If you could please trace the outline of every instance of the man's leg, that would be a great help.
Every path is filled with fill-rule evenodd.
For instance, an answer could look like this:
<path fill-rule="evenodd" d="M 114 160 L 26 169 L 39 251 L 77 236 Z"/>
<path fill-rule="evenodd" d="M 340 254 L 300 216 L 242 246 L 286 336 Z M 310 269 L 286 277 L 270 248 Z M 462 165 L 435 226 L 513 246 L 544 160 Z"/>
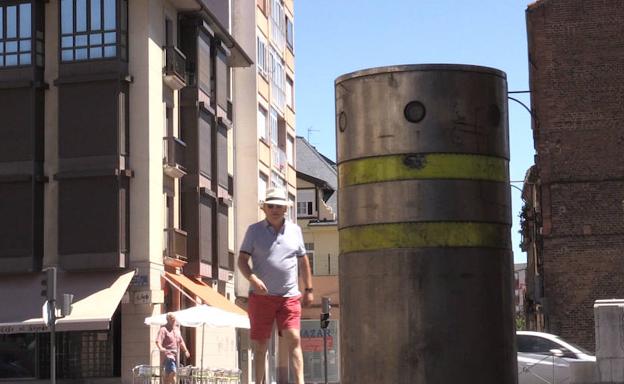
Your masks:
<path fill-rule="evenodd" d="M 295 384 L 304 384 L 304 377 L 303 358 L 301 346 L 300 331 L 299 329 L 286 329 L 282 331 L 282 336 L 286 339 L 288 346 L 291 361 L 292 365 L 295 375 Z"/>
<path fill-rule="evenodd" d="M 254 357 L 255 365 L 255 384 L 265 384 L 265 370 L 266 360 L 268 348 L 268 339 L 264 339 L 262 340 L 253 340 Z"/>
<path fill-rule="evenodd" d="M 175 380 L 175 371 L 173 371 L 173 367 L 171 359 L 167 358 L 165 361 L 164 366 L 164 384 L 174 384 Z"/>

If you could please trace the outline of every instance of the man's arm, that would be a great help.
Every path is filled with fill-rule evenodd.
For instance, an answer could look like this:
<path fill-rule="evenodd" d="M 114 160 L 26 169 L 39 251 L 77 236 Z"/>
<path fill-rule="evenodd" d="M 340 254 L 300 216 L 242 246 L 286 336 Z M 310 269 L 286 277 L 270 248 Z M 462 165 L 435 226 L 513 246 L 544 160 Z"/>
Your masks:
<path fill-rule="evenodd" d="M 313 287 L 311 270 L 307 254 L 299 258 L 300 275 L 302 278 L 304 284 L 303 297 L 303 305 L 308 306 L 312 304 L 314 297 L 312 289 Z"/>
<path fill-rule="evenodd" d="M 155 342 L 160 352 L 165 352 L 165 348 L 163 348 L 162 343 L 163 338 L 162 335 L 163 333 L 162 328 L 160 328 L 156 339 Z"/>
<path fill-rule="evenodd" d="M 183 339 L 179 330 L 178 331 L 178 343 L 180 347 L 180 348 L 185 354 L 186 358 L 188 358 L 190 357 L 190 353 Z"/>
<path fill-rule="evenodd" d="M 239 252 L 239 256 L 237 262 L 239 270 L 244 277 L 249 281 L 253 288 L 254 293 L 261 295 L 267 295 L 268 291 L 264 283 L 253 273 L 249 264 L 250 255 L 245 252 Z"/>

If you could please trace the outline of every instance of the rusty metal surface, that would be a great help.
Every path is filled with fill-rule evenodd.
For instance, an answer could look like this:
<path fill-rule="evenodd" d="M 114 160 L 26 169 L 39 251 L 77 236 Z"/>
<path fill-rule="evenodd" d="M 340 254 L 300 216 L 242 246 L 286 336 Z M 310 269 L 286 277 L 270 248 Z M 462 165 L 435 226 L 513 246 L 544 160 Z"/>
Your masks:
<path fill-rule="evenodd" d="M 336 82 L 337 163 L 356 158 L 384 155 L 390 153 L 460 153 L 485 154 L 509 159 L 508 133 L 506 129 L 508 116 L 507 101 L 507 89 L 505 77 L 484 72 L 483 67 L 459 66 L 443 66 L 441 71 L 431 67 L 416 66 L 414 71 L 396 71 L 384 72 L 383 68 L 358 73 L 367 75 L 340 77 Z M 416 100 L 421 102 L 426 110 L 424 119 L 417 123 L 408 122 L 403 115 L 407 104 Z"/>
<path fill-rule="evenodd" d="M 513 309 L 513 259 L 511 249 L 511 211 L 508 162 L 509 156 L 506 75 L 497 69 L 460 65 L 416 65 L 376 68 L 347 74 L 336 79 L 336 128 L 339 181 L 339 206 L 341 337 L 341 383 L 347 384 L 390 383 L 446 383 L 463 382 L 484 384 L 517 383 Z"/>
<path fill-rule="evenodd" d="M 401 222 L 467 221 L 502 223 L 511 225 L 511 205 L 508 185 L 500 183 L 479 181 L 455 180 L 406 180 L 358 185 L 342 188 L 338 196 L 340 211 L 339 228 L 378 223 Z"/>

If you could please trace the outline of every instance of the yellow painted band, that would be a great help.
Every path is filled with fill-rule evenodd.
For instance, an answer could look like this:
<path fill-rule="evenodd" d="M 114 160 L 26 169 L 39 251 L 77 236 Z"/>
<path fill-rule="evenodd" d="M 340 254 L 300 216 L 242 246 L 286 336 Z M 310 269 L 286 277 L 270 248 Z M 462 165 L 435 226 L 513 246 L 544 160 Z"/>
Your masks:
<path fill-rule="evenodd" d="M 420 179 L 458 179 L 508 182 L 508 161 L 501 158 L 481 155 L 434 153 L 432 154 L 410 154 L 392 155 L 358 159 L 344 162 L 339 165 L 340 187 L 346 187 L 352 185 L 399 180 Z"/>
<path fill-rule="evenodd" d="M 503 224 L 468 222 L 420 222 L 418 223 L 398 223 L 376 224 L 345 228 L 339 231 L 339 241 L 341 253 L 399 248 L 439 247 L 477 247 L 505 249 L 510 248 L 510 226 Z"/>

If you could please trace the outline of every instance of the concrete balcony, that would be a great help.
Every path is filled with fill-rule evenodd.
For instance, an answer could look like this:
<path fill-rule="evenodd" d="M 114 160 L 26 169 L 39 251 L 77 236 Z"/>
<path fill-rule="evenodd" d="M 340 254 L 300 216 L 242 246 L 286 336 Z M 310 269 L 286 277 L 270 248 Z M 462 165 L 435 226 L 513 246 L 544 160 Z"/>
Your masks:
<path fill-rule="evenodd" d="M 185 263 L 187 260 L 187 232 L 177 228 L 164 228 L 164 243 L 163 256 L 166 261 L 168 258 L 171 263 L 176 261 Z"/>
<path fill-rule="evenodd" d="M 181 140 L 173 136 L 163 137 L 163 170 L 165 174 L 173 178 L 180 178 L 187 174 L 185 166 L 185 160 L 186 144 Z"/>
<path fill-rule="evenodd" d="M 176 46 L 167 46 L 163 48 L 165 66 L 163 69 L 163 80 L 172 90 L 178 90 L 186 86 L 188 82 L 186 67 L 186 57 Z"/>

